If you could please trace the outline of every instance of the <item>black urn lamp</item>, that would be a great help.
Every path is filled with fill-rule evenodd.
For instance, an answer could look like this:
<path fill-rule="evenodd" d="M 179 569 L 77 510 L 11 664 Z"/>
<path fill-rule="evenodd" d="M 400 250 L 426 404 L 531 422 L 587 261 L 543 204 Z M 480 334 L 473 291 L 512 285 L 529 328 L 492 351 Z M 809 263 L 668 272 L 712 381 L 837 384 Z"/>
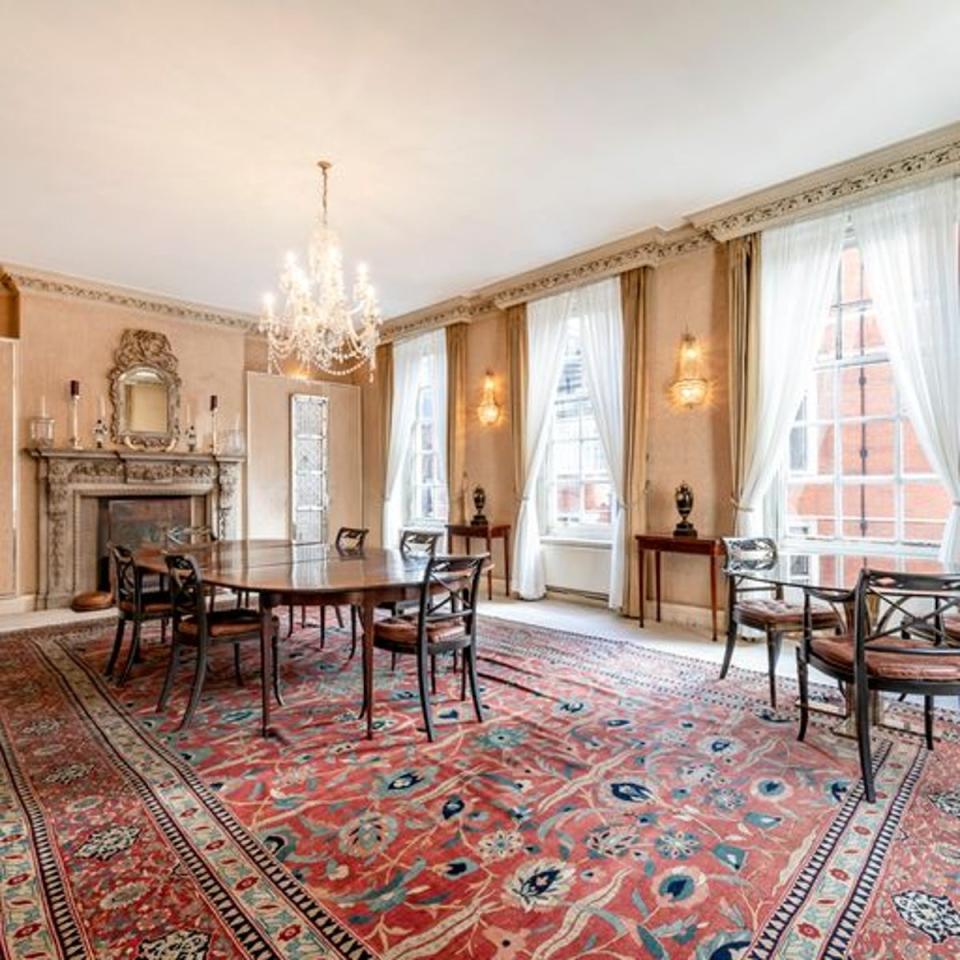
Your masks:
<path fill-rule="evenodd" d="M 673 535 L 680 537 L 697 537 L 697 530 L 688 519 L 694 504 L 694 496 L 692 488 L 684 481 L 675 489 L 675 503 L 681 518 L 680 522 L 674 527 Z"/>
<path fill-rule="evenodd" d="M 484 526 L 488 525 L 488 519 L 484 514 L 484 510 L 486 502 L 486 494 L 483 486 L 476 486 L 473 491 L 472 497 L 476 513 L 471 520 L 471 525 Z"/>

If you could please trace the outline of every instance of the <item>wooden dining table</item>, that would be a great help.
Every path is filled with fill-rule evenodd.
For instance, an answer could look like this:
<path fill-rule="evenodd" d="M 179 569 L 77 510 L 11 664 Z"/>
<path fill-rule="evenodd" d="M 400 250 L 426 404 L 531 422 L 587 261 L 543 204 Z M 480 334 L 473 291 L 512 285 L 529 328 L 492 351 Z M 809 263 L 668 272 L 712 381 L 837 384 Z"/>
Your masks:
<path fill-rule="evenodd" d="M 373 737 L 373 625 L 377 604 L 418 598 L 428 558 L 401 552 L 397 549 L 366 548 L 360 551 L 338 551 L 335 546 L 321 543 L 262 539 L 248 539 L 179 546 L 173 551 L 154 545 L 142 547 L 134 553 L 137 565 L 148 572 L 167 573 L 165 558 L 168 553 L 189 554 L 197 560 L 204 583 L 217 587 L 258 594 L 261 618 L 260 633 L 262 718 L 260 727 L 264 737 L 270 735 L 271 707 L 272 645 L 270 641 L 275 607 L 294 605 L 356 605 L 362 611 L 363 709 L 366 715 L 366 736 Z"/>

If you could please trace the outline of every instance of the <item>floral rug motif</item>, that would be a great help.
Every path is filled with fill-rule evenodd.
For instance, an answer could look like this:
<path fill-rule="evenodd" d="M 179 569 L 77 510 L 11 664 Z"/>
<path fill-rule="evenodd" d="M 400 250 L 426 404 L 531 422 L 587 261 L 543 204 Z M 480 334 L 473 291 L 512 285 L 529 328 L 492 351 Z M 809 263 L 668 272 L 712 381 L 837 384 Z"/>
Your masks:
<path fill-rule="evenodd" d="M 0 840 L 21 878 L 14 893 L 0 885 L 6 943 L 44 934 L 50 941 L 10 951 L 12 956 L 71 955 L 55 910 L 35 908 L 57 888 L 85 949 L 95 956 L 103 943 L 118 955 L 181 958 L 213 956 L 349 956 L 513 960 L 580 958 L 944 958 L 960 953 L 960 751 L 955 713 L 944 711 L 937 723 L 943 739 L 931 755 L 915 736 L 882 734 L 876 740 L 878 804 L 861 803 L 856 747 L 817 717 L 805 743 L 797 743 L 794 711 L 767 707 L 765 675 L 735 670 L 721 683 L 711 663 L 656 653 L 637 644 L 536 629 L 484 618 L 480 668 L 486 721 L 478 725 L 471 704 L 459 701 L 459 680 L 442 663 L 434 706 L 438 742 L 426 742 L 412 668 L 377 656 L 375 740 L 362 738 L 359 667 L 343 634 L 330 628 L 323 651 L 316 628 L 297 632 L 281 646 L 285 706 L 274 713 L 275 738 L 260 739 L 256 651 L 248 650 L 243 688 L 234 685 L 230 651 L 219 652 L 192 729 L 176 734 L 191 671 L 184 667 L 166 716 L 154 713 L 167 651 L 152 641 L 128 686 L 118 694 L 98 679 L 111 636 L 108 628 L 0 641 L 19 667 L 0 704 L 8 763 L 0 808 L 18 823 L 0 822 Z M 236 910 L 267 951 L 247 948 L 231 925 Z M 200 895 L 211 881 L 228 899 Z M 795 692 L 784 683 L 783 704 Z"/>

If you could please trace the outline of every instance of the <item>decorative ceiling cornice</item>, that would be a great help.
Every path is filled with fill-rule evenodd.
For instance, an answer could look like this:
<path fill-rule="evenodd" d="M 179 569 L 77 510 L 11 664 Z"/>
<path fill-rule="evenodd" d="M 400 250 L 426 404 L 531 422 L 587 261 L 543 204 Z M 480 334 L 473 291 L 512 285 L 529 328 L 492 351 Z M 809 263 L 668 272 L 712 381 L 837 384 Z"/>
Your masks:
<path fill-rule="evenodd" d="M 207 306 L 154 294 L 24 267 L 12 266 L 0 267 L 0 282 L 11 286 L 18 291 L 27 291 L 95 302 L 156 314 L 168 318 L 220 325 L 249 333 L 255 330 L 258 319 L 251 314 L 217 309 Z"/>
<path fill-rule="evenodd" d="M 960 123 L 935 131 L 783 183 L 736 200 L 701 211 L 686 218 L 697 228 L 705 230 L 718 240 L 723 241 L 851 202 L 919 180 L 960 170 Z"/>

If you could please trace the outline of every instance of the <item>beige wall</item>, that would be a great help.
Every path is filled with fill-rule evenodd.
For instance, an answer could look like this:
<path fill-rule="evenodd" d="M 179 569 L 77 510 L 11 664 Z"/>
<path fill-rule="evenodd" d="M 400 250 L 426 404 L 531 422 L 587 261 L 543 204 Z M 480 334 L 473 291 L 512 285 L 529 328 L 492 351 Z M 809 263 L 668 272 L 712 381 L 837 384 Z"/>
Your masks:
<path fill-rule="evenodd" d="M 16 448 L 16 385 L 18 376 L 17 361 L 18 343 L 11 339 L 0 339 L 0 598 L 15 594 L 17 589 L 16 492 L 17 453 Z"/>
<path fill-rule="evenodd" d="M 731 522 L 729 433 L 726 385 L 727 371 L 726 248 L 717 245 L 663 263 L 653 272 L 653 300 L 647 335 L 649 386 L 648 453 L 648 527 L 650 532 L 670 532 L 678 519 L 674 503 L 674 489 L 686 480 L 694 490 L 695 504 L 691 519 L 700 533 L 710 535 L 727 534 Z M 669 394 L 670 385 L 675 376 L 680 337 L 686 330 L 700 338 L 705 350 L 705 368 L 712 385 L 706 406 L 690 410 L 676 407 Z M 704 558 L 663 555 L 663 601 L 686 605 L 709 606 L 709 585 Z"/>
<path fill-rule="evenodd" d="M 341 526 L 358 526 L 362 520 L 362 491 L 358 479 L 362 474 L 361 446 L 358 439 L 362 430 L 360 388 L 354 384 L 321 382 L 249 372 L 247 376 L 248 434 L 247 494 L 246 501 L 247 530 L 252 537 L 290 537 L 289 497 L 290 481 L 290 438 L 289 421 L 290 397 L 295 394 L 309 394 L 328 398 L 329 499 L 328 531 L 331 537 Z"/>

